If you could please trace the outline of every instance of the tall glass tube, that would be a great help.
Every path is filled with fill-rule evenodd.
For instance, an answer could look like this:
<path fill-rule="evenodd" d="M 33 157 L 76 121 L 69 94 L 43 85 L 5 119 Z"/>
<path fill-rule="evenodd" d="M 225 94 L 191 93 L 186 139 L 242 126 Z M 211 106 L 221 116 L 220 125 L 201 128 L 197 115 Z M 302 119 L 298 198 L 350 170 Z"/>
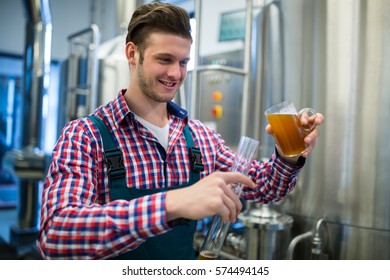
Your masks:
<path fill-rule="evenodd" d="M 216 259 L 219 255 L 223 244 L 230 226 L 230 222 L 222 222 L 221 215 L 215 215 L 212 220 L 211 225 L 200 251 L 198 259 L 203 260 L 209 260 Z M 235 172 L 239 172 L 245 175 L 247 175 L 251 166 L 251 163 L 257 151 L 259 145 L 259 141 L 245 136 L 241 136 L 241 137 L 237 151 L 235 155 L 234 161 L 229 171 Z M 242 191 L 242 184 L 232 184 L 231 186 L 233 191 L 235 192 L 237 196 L 240 196 Z"/>

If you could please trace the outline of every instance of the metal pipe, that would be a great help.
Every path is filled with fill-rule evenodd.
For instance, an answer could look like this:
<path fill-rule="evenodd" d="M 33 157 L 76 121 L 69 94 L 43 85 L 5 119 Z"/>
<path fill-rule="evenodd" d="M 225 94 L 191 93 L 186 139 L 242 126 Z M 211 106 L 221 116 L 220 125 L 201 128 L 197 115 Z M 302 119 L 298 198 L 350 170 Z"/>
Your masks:
<path fill-rule="evenodd" d="M 195 112 L 196 106 L 198 103 L 197 85 L 198 81 L 198 70 L 200 46 L 200 32 L 199 32 L 201 24 L 201 10 L 202 6 L 201 4 L 201 0 L 196 0 L 195 3 L 195 19 L 197 28 L 195 40 L 194 63 L 194 67 L 192 73 L 191 94 L 191 98 L 189 106 L 189 116 L 192 118 L 197 118 L 199 117 L 197 113 Z"/>
<path fill-rule="evenodd" d="M 226 238 L 225 245 L 226 247 L 230 248 L 239 254 L 245 253 L 247 242 L 245 236 L 246 235 L 240 235 L 236 234 L 233 232 L 232 232 L 228 234 Z"/>
<path fill-rule="evenodd" d="M 42 129 L 42 100 L 48 89 L 49 83 L 49 79 L 51 52 L 51 33 L 52 29 L 51 18 L 48 0 L 25 0 L 23 2 L 27 16 L 25 40 L 24 79 L 24 97 L 23 104 L 24 122 L 22 134 L 23 146 L 41 147 Z"/>
<path fill-rule="evenodd" d="M 23 112 L 22 150 L 12 150 L 8 155 L 10 163 L 12 163 L 15 174 L 18 178 L 19 191 L 18 216 L 18 226 L 12 233 L 11 240 L 20 240 L 19 236 L 25 235 L 25 229 L 32 229 L 32 233 L 38 228 L 39 208 L 39 194 L 40 181 L 44 178 L 45 159 L 42 149 L 42 111 L 43 97 L 47 92 L 49 85 L 50 62 L 51 56 L 51 19 L 48 0 L 25 0 L 23 2 L 27 18 L 25 33 L 24 77 Z M 13 244 L 17 246 L 20 244 Z"/>
<path fill-rule="evenodd" d="M 91 53 L 90 58 L 88 61 L 88 72 L 90 84 L 90 88 L 91 94 L 88 106 L 88 112 L 93 112 L 93 110 L 97 107 L 98 97 L 97 89 L 98 77 L 98 71 L 97 48 L 98 48 L 100 41 L 100 32 L 98 26 L 94 24 L 93 23 L 90 27 L 92 34 L 92 42 L 89 46 L 89 50 Z"/>
<path fill-rule="evenodd" d="M 253 6 L 253 0 L 246 0 L 246 26 L 245 41 L 244 64 L 244 71 L 246 74 L 244 77 L 242 99 L 242 107 L 241 130 L 241 135 L 247 135 L 247 125 L 249 117 L 249 95 L 251 91 L 251 69 L 252 61 L 251 56 L 252 30 Z"/>
<path fill-rule="evenodd" d="M 289 260 L 293 260 L 293 256 L 295 249 L 296 245 L 300 242 L 304 240 L 312 237 L 313 233 L 310 231 L 307 232 L 302 234 L 301 234 L 297 236 L 290 242 L 287 252 L 287 259 Z"/>
<path fill-rule="evenodd" d="M 290 243 L 287 253 L 287 259 L 292 260 L 295 247 L 299 242 L 308 238 L 312 238 L 311 243 L 311 258 L 314 259 L 319 259 L 322 253 L 322 240 L 320 236 L 320 230 L 322 225 L 326 222 L 325 218 L 321 218 L 317 220 L 316 225 L 313 231 L 309 231 L 303 234 L 296 236 Z M 314 235 L 313 233 L 314 230 Z"/>
<path fill-rule="evenodd" d="M 69 121 L 93 112 L 97 105 L 98 95 L 97 87 L 98 73 L 98 67 L 97 52 L 100 42 L 100 32 L 98 26 L 92 23 L 89 27 L 68 36 L 68 45 L 70 54 L 68 61 L 67 108 L 66 121 Z M 85 81 L 80 82 L 80 77 L 83 72 L 79 69 L 81 61 L 85 61 L 87 66 L 85 73 L 87 75 Z M 79 100 L 79 96 L 86 97 Z"/>
<path fill-rule="evenodd" d="M 265 86 L 267 82 L 265 76 L 267 71 L 271 71 L 275 72 L 271 76 L 272 96 L 277 100 L 285 100 L 284 82 L 284 34 L 283 15 L 280 0 L 267 0 L 262 3 L 261 9 L 258 17 L 263 20 L 261 22 L 257 22 L 259 30 L 258 39 L 254 43 L 260 46 L 260 51 L 255 56 L 256 71 L 254 71 L 255 78 L 253 87 L 251 90 L 256 92 L 254 99 L 254 112 L 262 112 L 268 104 L 266 97 Z M 262 134 L 263 129 L 261 124 L 267 122 L 264 115 L 260 114 L 258 118 L 254 118 L 253 133 L 254 138 L 260 139 Z M 269 56 L 273 59 L 272 63 L 267 62 L 267 56 Z M 279 86 L 281 90 L 276 90 Z M 275 68 L 277 70 L 271 70 Z"/>
<path fill-rule="evenodd" d="M 325 223 L 325 219 L 323 218 L 321 218 L 317 221 L 315 229 L 315 233 L 311 243 L 312 245 L 311 251 L 312 257 L 312 259 L 320 259 L 322 252 L 322 240 L 320 236 L 320 230 L 321 226 Z"/>

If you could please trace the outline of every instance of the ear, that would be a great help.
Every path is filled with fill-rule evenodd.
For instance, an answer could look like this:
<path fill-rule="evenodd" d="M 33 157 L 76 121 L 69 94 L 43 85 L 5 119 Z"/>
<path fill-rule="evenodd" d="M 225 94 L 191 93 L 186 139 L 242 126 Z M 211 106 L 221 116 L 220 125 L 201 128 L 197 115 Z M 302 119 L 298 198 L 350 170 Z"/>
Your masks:
<path fill-rule="evenodd" d="M 138 50 L 136 45 L 132 42 L 128 42 L 126 45 L 125 51 L 126 53 L 126 57 L 130 65 L 131 64 L 135 65 L 138 59 Z"/>

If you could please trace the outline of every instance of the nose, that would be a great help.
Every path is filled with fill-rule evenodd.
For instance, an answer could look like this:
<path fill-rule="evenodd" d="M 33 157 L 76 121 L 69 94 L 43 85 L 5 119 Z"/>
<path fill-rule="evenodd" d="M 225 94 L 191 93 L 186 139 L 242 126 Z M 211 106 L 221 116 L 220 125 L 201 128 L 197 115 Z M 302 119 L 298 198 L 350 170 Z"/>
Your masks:
<path fill-rule="evenodd" d="M 177 80 L 181 79 L 182 76 L 186 74 L 185 73 L 186 69 L 179 64 L 181 63 L 174 63 L 169 66 L 168 73 L 169 78 L 174 79 L 172 80 Z"/>

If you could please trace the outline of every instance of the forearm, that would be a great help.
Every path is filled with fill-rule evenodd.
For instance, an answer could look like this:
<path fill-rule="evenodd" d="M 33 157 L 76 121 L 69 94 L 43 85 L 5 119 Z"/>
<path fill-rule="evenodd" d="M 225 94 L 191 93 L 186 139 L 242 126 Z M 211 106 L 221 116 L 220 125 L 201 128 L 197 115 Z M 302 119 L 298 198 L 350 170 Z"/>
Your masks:
<path fill-rule="evenodd" d="M 258 187 L 254 190 L 251 190 L 244 188 L 243 195 L 244 199 L 252 200 L 264 203 L 276 202 L 282 199 L 293 190 L 296 184 L 298 177 L 297 177 L 303 166 L 304 162 L 300 162 L 300 165 L 291 165 L 282 160 L 277 154 L 274 154 L 268 162 L 258 165 L 252 166 L 249 174 Z"/>

